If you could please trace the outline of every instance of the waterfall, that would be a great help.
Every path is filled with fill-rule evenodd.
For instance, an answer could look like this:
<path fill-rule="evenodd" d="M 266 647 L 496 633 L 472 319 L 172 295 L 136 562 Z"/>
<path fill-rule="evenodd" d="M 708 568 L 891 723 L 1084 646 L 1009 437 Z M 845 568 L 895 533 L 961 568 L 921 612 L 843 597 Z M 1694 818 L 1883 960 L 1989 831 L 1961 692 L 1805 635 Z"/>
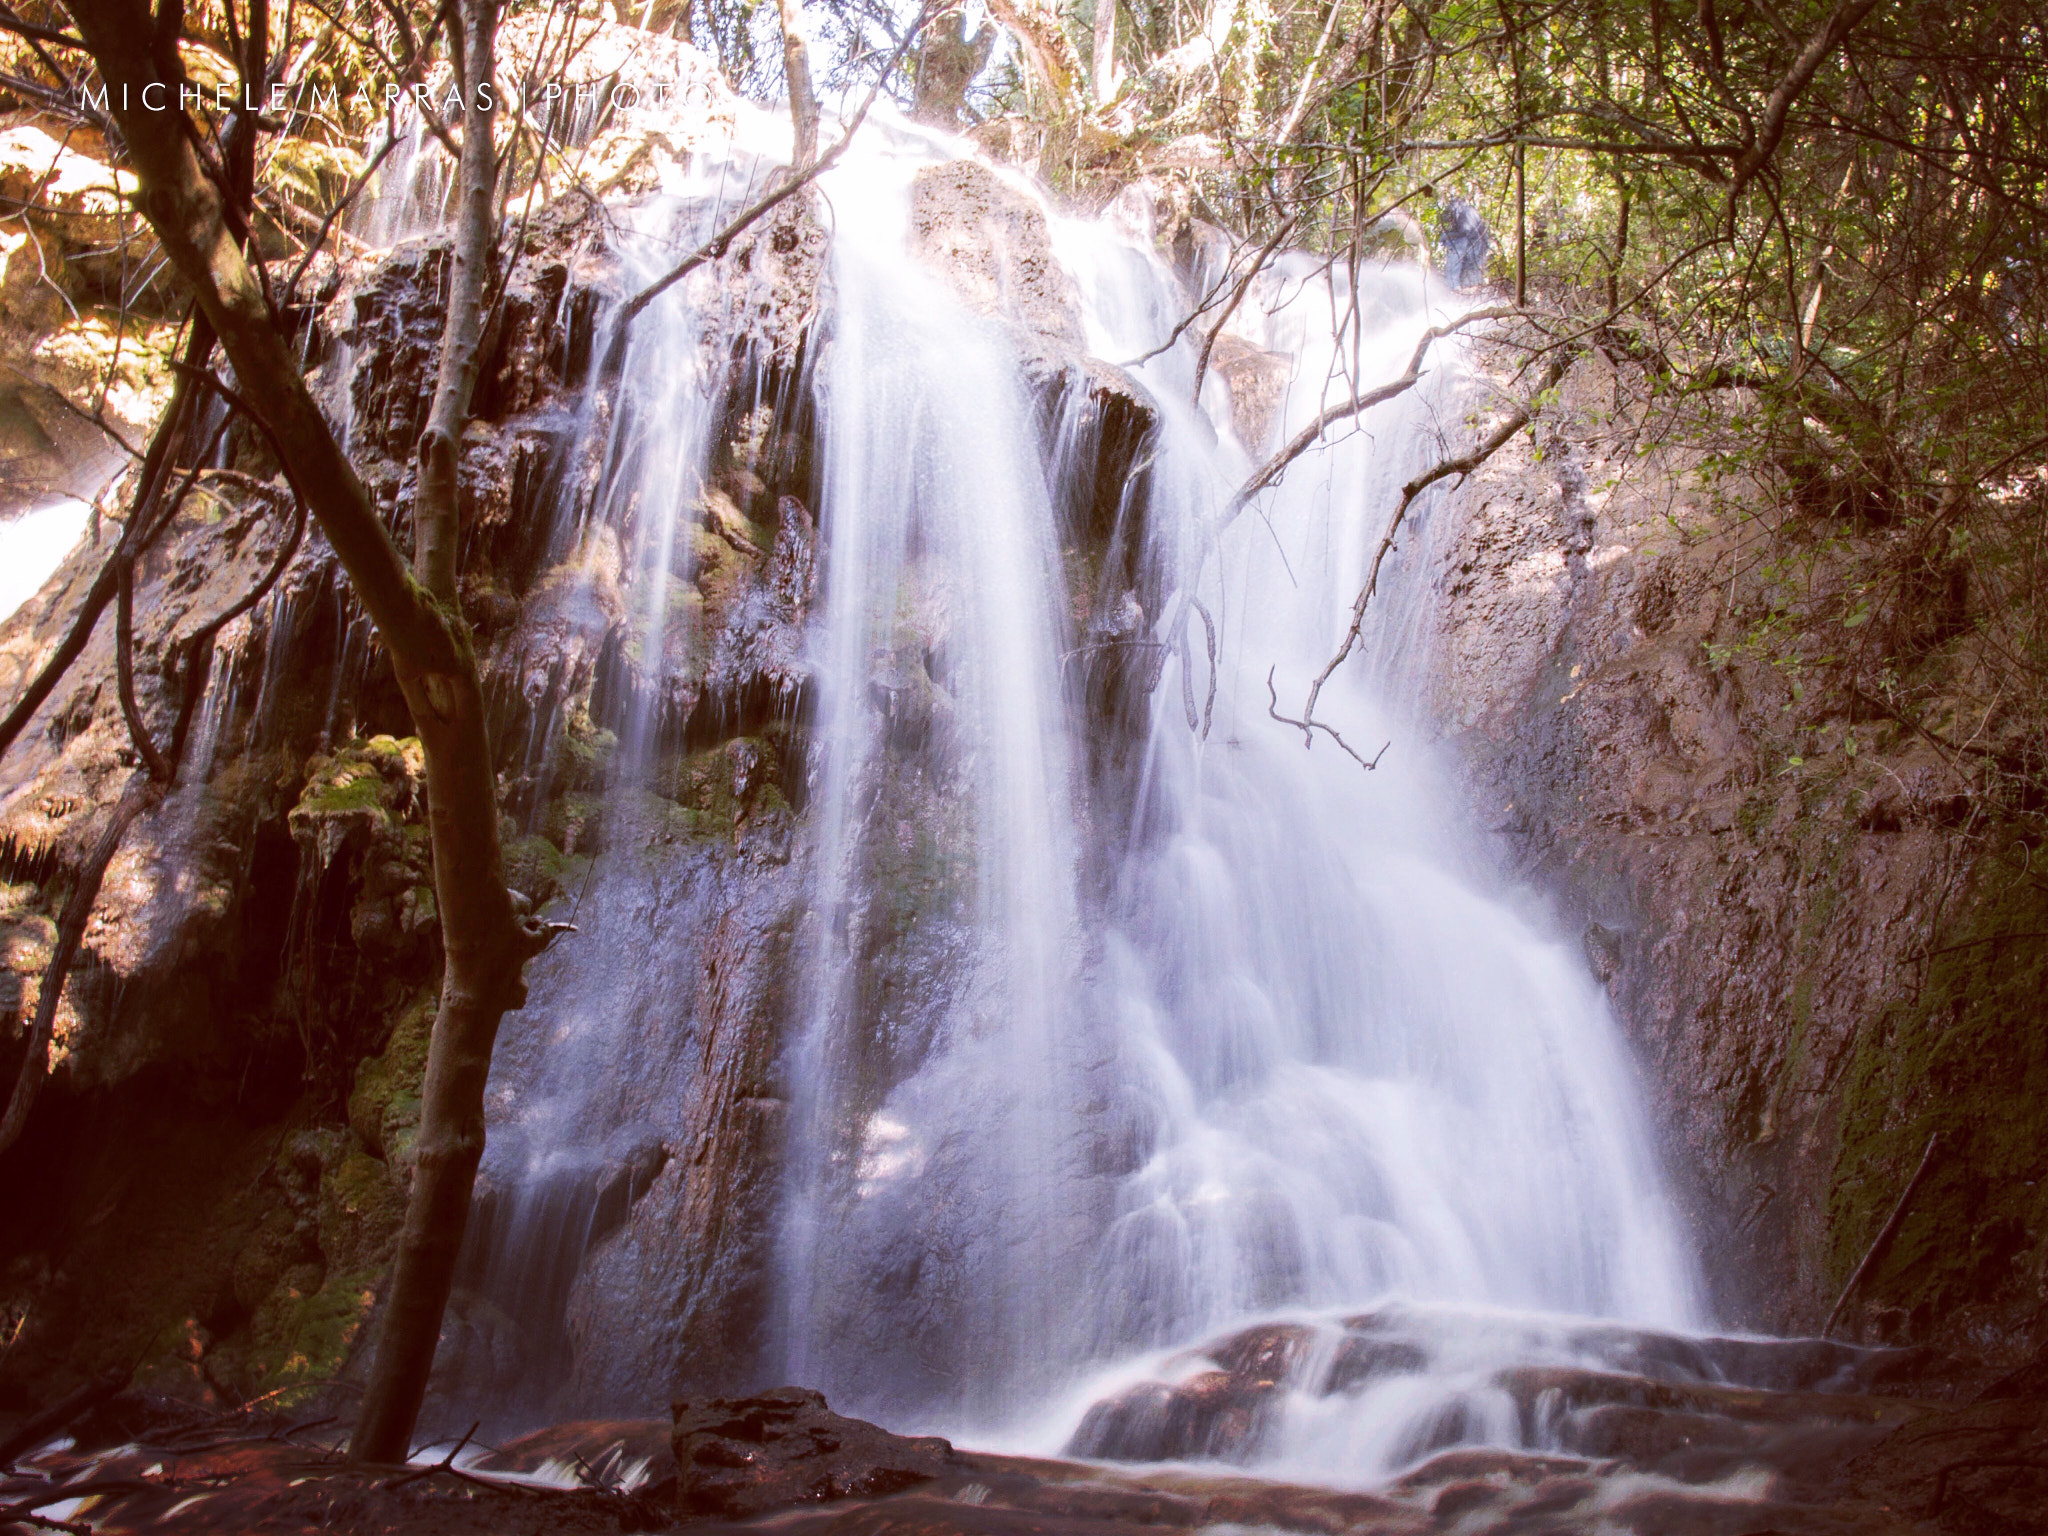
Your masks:
<path fill-rule="evenodd" d="M 817 849 L 803 1027 L 793 1056 L 792 1189 L 783 1258 L 789 1375 L 902 1412 L 927 1407 L 935 1395 L 987 1412 L 1033 1375 L 1067 1305 L 1055 1256 L 1074 1243 L 1063 1098 L 1080 998 L 1070 970 L 1078 943 L 1070 748 L 1061 704 L 1061 566 L 1030 397 L 1002 330 L 953 301 L 903 250 L 910 158 L 861 158 L 828 189 L 837 218 L 829 359 L 820 378 L 826 607 L 819 635 Z M 908 883 L 930 892 L 916 970 L 882 985 L 865 955 L 891 924 L 890 900 Z M 918 1348 L 901 1348 L 906 1312 L 927 1319 Z"/>
<path fill-rule="evenodd" d="M 583 932 L 535 966 L 532 1000 L 501 1049 L 472 1277 L 481 1302 L 462 1327 L 543 1336 L 568 1408 L 621 1407 L 665 1395 L 664 1361 L 699 1350 L 704 1286 L 760 1285 L 759 1348 L 739 1376 L 820 1387 L 842 1410 L 1044 1450 L 1064 1444 L 1093 1396 L 1244 1322 L 1400 1308 L 1443 1347 L 1399 1389 L 1296 1405 L 1277 1463 L 1386 1472 L 1460 1391 L 1470 1439 L 1517 1432 L 1466 1390 L 1479 1367 L 1574 1348 L 1549 1313 L 1685 1330 L 1701 1323 L 1692 1266 L 1664 1193 L 1617 1026 L 1582 958 L 1528 915 L 1462 823 L 1453 770 L 1415 697 L 1431 644 L 1431 508 L 1417 505 L 1355 656 L 1322 692 L 1314 742 L 1286 723 L 1335 646 L 1401 483 L 1463 431 L 1459 344 L 1442 343 L 1421 386 L 1343 427 L 1217 536 L 1218 517 L 1261 455 L 1332 403 L 1393 376 L 1453 297 L 1414 267 L 1342 270 L 1287 256 L 1257 281 L 1231 328 L 1285 389 L 1261 426 L 1215 370 L 1192 401 L 1199 330 L 1166 344 L 1192 298 L 1152 244 L 1149 209 L 1130 195 L 1093 222 L 1042 214 L 1077 335 L 1063 400 L 1047 404 L 1045 351 L 918 258 L 910 234 L 916 174 L 960 155 L 952 141 L 879 114 L 822 184 L 831 230 L 828 309 L 795 390 L 811 413 L 819 593 L 805 628 L 804 746 L 785 771 L 803 828 L 770 862 L 664 850 L 655 702 L 688 651 L 675 622 L 732 376 L 703 353 L 708 288 L 680 288 L 641 323 L 616 411 L 585 411 L 606 465 L 595 496 L 565 507 L 558 545 L 586 550 L 585 608 L 629 632 L 640 681 L 607 796 L 607 838 L 577 900 Z M 786 950 L 748 940 L 776 1014 L 776 1090 L 753 1088 L 768 1209 L 757 1274 L 737 1278 L 618 1214 L 644 1188 L 671 1220 L 690 1200 L 680 1162 L 708 1124 L 701 1109 L 734 984 L 718 967 L 734 912 L 763 934 L 790 912 Z M 1139 582 L 1098 594 L 1084 635 L 1064 522 L 1093 470 L 1075 381 L 1084 348 L 1152 414 L 1142 459 L 1109 494 Z M 1149 682 L 1127 762 L 1098 763 L 1082 682 L 1110 651 Z M 655 220 L 708 228 L 704 194 L 659 206 Z"/>

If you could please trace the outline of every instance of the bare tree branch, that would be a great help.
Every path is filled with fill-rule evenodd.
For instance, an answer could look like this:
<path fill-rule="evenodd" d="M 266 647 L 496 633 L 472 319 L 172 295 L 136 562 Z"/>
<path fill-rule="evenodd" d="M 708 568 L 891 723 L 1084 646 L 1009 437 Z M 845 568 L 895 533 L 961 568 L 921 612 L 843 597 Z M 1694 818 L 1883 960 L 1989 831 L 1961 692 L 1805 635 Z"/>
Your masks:
<path fill-rule="evenodd" d="M 1343 642 L 1310 687 L 1303 720 L 1311 723 L 1322 688 L 1359 642 L 1362 624 L 1386 556 L 1391 552 L 1408 509 L 1425 489 L 1448 477 L 1469 475 L 1529 424 L 1536 400 L 1559 382 L 1577 356 L 1576 350 L 1566 350 L 1553 355 L 1529 403 L 1517 407 L 1484 439 L 1466 454 L 1442 460 L 1404 484 L 1402 495 L 1371 562 L 1365 582 L 1356 599 Z"/>
<path fill-rule="evenodd" d="M 1301 719 L 1294 719 L 1280 714 L 1277 709 L 1277 692 L 1274 682 L 1275 668 L 1269 668 L 1268 682 L 1269 696 L 1269 718 L 1300 730 L 1303 734 L 1305 748 L 1312 747 L 1315 731 L 1322 731 L 1366 771 L 1374 771 L 1391 745 L 1390 739 L 1371 760 L 1365 759 L 1345 741 L 1337 730 L 1325 723 L 1306 716 Z"/>
<path fill-rule="evenodd" d="M 1422 334 L 1404 372 L 1392 380 L 1325 410 L 1269 459 L 1242 485 L 1218 520 L 1214 531 L 1220 532 L 1262 491 L 1276 483 L 1295 460 L 1314 446 L 1331 426 L 1356 416 L 1409 390 L 1420 380 L 1423 361 L 1434 342 L 1480 320 L 1503 318 L 1519 312 L 1512 306 L 1499 305 L 1471 310 L 1451 321 L 1430 328 Z"/>

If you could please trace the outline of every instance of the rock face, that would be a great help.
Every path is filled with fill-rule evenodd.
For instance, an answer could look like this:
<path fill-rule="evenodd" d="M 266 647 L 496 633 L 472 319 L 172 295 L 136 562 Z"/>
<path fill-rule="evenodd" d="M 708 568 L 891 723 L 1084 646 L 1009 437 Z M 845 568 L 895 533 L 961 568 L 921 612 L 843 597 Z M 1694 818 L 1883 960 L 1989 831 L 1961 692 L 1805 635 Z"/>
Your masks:
<path fill-rule="evenodd" d="M 759 1385 L 785 1105 L 780 1077 L 808 868 L 808 647 L 821 567 L 809 376 L 826 300 L 827 236 L 813 199 L 793 199 L 688 282 L 698 355 L 717 384 L 705 477 L 682 508 L 664 567 L 620 483 L 669 427 L 641 369 L 599 379 L 605 311 L 630 285 L 605 235 L 616 213 L 573 193 L 533 217 L 506 284 L 462 447 L 463 593 L 491 706 L 509 884 L 581 931 L 529 970 L 536 1006 L 507 1022 L 498 1053 L 509 1083 L 540 1083 L 554 1019 L 621 977 L 647 1061 L 622 1081 L 618 1133 L 557 1178 L 525 1174 L 513 1095 L 498 1095 L 469 1247 L 437 1361 L 437 1385 L 552 1417 L 605 1404 Z M 111 1361 L 142 1359 L 141 1384 L 232 1403 L 356 1370 L 408 1186 L 439 951 L 417 745 L 389 668 L 324 543 L 313 534 L 266 601 L 223 633 L 183 790 L 129 835 L 69 985 L 50 1085 L 0 1191 L 0 1400 L 42 1401 Z M 1078 310 L 1035 203 L 978 170 L 920 195 L 922 229 L 960 265 L 970 300 L 1030 340 L 1031 384 L 1075 492 L 1060 529 L 1077 627 L 1096 637 L 1138 636 L 1163 599 L 1127 485 L 1154 424 L 1151 403 L 1130 379 L 1081 355 Z M 115 699 L 110 622 L 0 767 L 0 1007 L 32 1009 L 67 880 L 134 768 Z M 330 277 L 310 315 L 310 356 L 368 491 L 402 545 L 410 539 L 414 445 L 431 388 L 448 246 L 428 236 Z M 226 438 L 230 473 L 209 481 L 138 577 L 138 691 L 152 720 L 171 707 L 164 660 L 189 629 L 239 596 L 278 545 L 284 500 L 262 444 L 237 428 Z M 879 836 L 863 995 L 897 1021 L 878 1081 L 910 1059 L 961 898 L 942 849 Z M 920 775 L 938 732 L 930 650 L 910 635 L 887 675 L 903 714 L 879 825 L 934 824 Z M 0 667 L 27 677 L 67 626 L 113 535 L 109 528 L 0 634 Z M 1121 760 L 1156 674 L 1107 643 L 1078 679 L 1109 765 Z M 554 1254 L 530 1295 L 492 1281 L 494 1244 Z M 677 619 L 651 652 L 644 618 L 657 583 Z M 644 1328 L 622 1333 L 607 1297 L 644 1302 Z"/>
<path fill-rule="evenodd" d="M 1555 897 L 1561 926 L 1580 938 L 1633 1043 L 1724 1319 L 1778 1331 L 1818 1327 L 1904 1189 L 1933 1131 L 1942 1134 L 1928 1178 L 1848 1314 L 1865 1338 L 1933 1339 L 2007 1355 L 2035 1347 L 2048 1275 L 2048 1187 L 2034 1188 L 2048 1056 L 2034 1019 L 2048 966 L 2048 905 L 1993 831 L 2001 813 L 1970 796 L 1951 752 L 1840 695 L 1826 668 L 1806 673 L 1772 662 L 1767 629 L 1786 592 L 1743 553 L 1758 488 L 1710 484 L 1683 447 L 1635 451 L 1628 384 L 1590 361 L 1567 379 L 1559 421 L 1536 446 L 1524 436 L 1436 508 L 1415 570 L 1439 612 L 1441 662 L 1420 684 L 1467 768 L 1473 801 L 1515 871 Z M 1961 693 L 1966 664 L 1923 649 L 1897 662 L 1944 674 Z M 1821 555 L 1803 601 L 1840 579 Z M 1981 715 L 1996 746 L 1995 701 Z"/>
<path fill-rule="evenodd" d="M 992 170 L 973 162 L 957 161 L 921 170 L 913 180 L 910 229 L 914 251 L 976 311 L 1004 317 L 1052 345 L 1078 351 L 1082 342 L 1078 291 L 1054 255 L 1044 215 L 1034 200 L 1003 182 Z"/>
<path fill-rule="evenodd" d="M 107 1360 L 144 1358 L 143 1381 L 234 1401 L 336 1372 L 361 1339 L 402 1210 L 439 951 L 417 753 L 394 682 L 323 542 L 313 535 L 261 606 L 224 632 L 180 792 L 134 830 L 112 869 L 61 1014 L 53 1079 L 10 1166 L 44 1172 L 8 1180 L 0 1252 L 0 1310 L 14 1339 L 0 1387 L 39 1400 Z M 590 1187 L 599 1238 L 622 1233 L 649 1199 L 669 1226 L 721 1234 L 672 1244 L 709 1273 L 671 1277 L 693 1337 L 737 1339 L 762 1223 L 744 1218 L 772 1143 L 778 973 L 793 899 L 789 784 L 802 705 L 802 639 L 817 572 L 800 438 L 760 414 L 756 378 L 794 373 L 814 317 L 824 234 L 795 202 L 700 280 L 718 295 L 702 344 L 733 354 L 734 402 L 688 559 L 692 619 L 657 690 L 622 637 L 639 572 L 620 570 L 618 539 L 568 537 L 600 488 L 579 424 L 598 314 L 620 283 L 592 204 L 573 196 L 535 217 L 508 281 L 463 448 L 464 606 L 475 628 L 505 801 L 508 881 L 535 905 L 572 904 L 599 848 L 620 727 L 645 714 L 655 722 L 649 809 L 678 866 L 702 871 L 716 893 L 702 913 L 704 1068 L 686 1159 L 660 1144 L 630 1149 Z M 111 619 L 4 762 L 6 1004 L 16 1018 L 33 1008 L 56 903 L 135 764 L 114 699 Z M 354 272 L 312 332 L 359 473 L 402 544 L 409 538 L 414 443 L 432 380 L 446 242 L 425 238 Z M 229 434 L 229 474 L 204 482 L 160 550 L 137 572 L 137 684 L 144 716 L 161 722 L 175 686 L 163 668 L 181 635 L 243 593 L 277 547 L 286 502 L 259 443 Z M 0 634 L 17 686 L 65 630 L 111 539 L 104 530 Z M 459 1302 L 451 1313 L 450 1369 L 506 1351 L 487 1311 Z"/>

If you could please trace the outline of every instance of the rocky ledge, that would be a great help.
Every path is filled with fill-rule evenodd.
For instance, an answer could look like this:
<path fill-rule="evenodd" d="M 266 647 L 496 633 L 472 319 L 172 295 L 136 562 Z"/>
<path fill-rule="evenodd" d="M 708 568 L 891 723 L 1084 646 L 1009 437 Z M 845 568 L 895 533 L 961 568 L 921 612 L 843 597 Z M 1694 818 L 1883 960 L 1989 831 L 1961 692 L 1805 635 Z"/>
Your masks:
<path fill-rule="evenodd" d="M 1971 1390 L 1943 1357 L 1809 1340 L 1697 1339 L 1605 1326 L 1553 1330 L 1548 1345 L 1593 1365 L 1535 1365 L 1498 1371 L 1483 1386 L 1512 1402 L 1526 1449 L 1417 1442 L 1405 1470 L 1371 1489 L 1315 1487 L 1255 1474 L 1260 1443 L 1283 1393 L 1350 1395 L 1423 1367 L 1437 1345 L 1412 1315 L 1386 1311 L 1324 1324 L 1262 1324 L 1165 1363 L 1173 1382 L 1144 1383 L 1096 1406 L 1068 1449 L 1071 1460 L 963 1451 L 938 1438 L 907 1438 L 831 1411 L 822 1395 L 797 1388 L 674 1404 L 671 1421 L 590 1421 L 557 1425 L 497 1447 L 427 1447 L 408 1469 L 355 1467 L 329 1443 L 335 1427 L 255 1413 L 220 1414 L 150 1394 L 121 1392 L 41 1425 L 42 1449 L 0 1441 L 0 1456 L 23 1451 L 0 1488 L 0 1519 L 88 1520 L 95 1531 L 490 1533 L 773 1530 L 783 1536 L 1101 1536 L 1231 1527 L 1337 1536 L 1760 1536 L 1988 1536 L 2035 1531 L 2048 1487 L 2048 1360 Z"/>

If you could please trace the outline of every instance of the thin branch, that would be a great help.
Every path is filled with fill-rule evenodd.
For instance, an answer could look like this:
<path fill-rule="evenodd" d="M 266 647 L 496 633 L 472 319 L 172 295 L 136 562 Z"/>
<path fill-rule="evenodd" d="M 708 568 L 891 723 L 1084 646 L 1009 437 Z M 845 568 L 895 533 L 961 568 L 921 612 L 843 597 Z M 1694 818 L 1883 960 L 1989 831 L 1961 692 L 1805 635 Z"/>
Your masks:
<path fill-rule="evenodd" d="M 1423 361 L 1434 342 L 1476 321 L 1508 317 L 1518 312 L 1513 306 L 1489 306 L 1469 311 L 1452 321 L 1428 329 L 1421 336 L 1404 372 L 1389 382 L 1325 410 L 1275 454 L 1237 491 L 1216 524 L 1217 533 L 1231 522 L 1255 496 L 1277 482 L 1295 460 L 1312 448 L 1332 425 L 1358 415 L 1410 389 L 1420 380 Z"/>
<path fill-rule="evenodd" d="M 1857 1268 L 1848 1279 L 1829 1314 L 1820 1333 L 1823 1338 L 1830 1336 L 1847 1304 L 1885 1249 L 1902 1222 L 1910 1202 L 1932 1165 L 1939 1138 L 1937 1131 L 1929 1137 L 1918 1166 L 1900 1195 L 1887 1220 L 1872 1241 Z"/>
<path fill-rule="evenodd" d="M 399 141 L 395 136 L 387 136 L 383 144 L 369 163 L 326 215 L 285 288 L 285 301 L 287 305 L 295 302 L 299 285 L 312 263 L 323 248 L 336 221 L 347 209 L 368 183 Z"/>
<path fill-rule="evenodd" d="M 150 779 L 167 786 L 173 779 L 173 769 L 156 746 L 141 714 L 134 688 L 132 659 L 133 647 L 133 556 L 117 556 L 116 655 L 117 691 L 121 710 L 132 742 L 145 763 Z"/>
<path fill-rule="evenodd" d="M 1365 770 L 1374 771 L 1392 742 L 1387 741 L 1371 760 L 1365 759 L 1346 742 L 1334 727 L 1311 718 L 1294 719 L 1280 714 L 1277 709 L 1277 692 L 1274 682 L 1275 668 L 1269 668 L 1268 682 L 1269 696 L 1269 717 L 1303 732 L 1305 749 L 1312 746 L 1315 731 L 1323 731 L 1344 751 Z"/>
<path fill-rule="evenodd" d="M 14 33 L 28 40 L 80 49 L 85 49 L 84 41 L 77 36 L 31 22 L 19 16 L 10 6 L 0 3 L 0 30 Z"/>
<path fill-rule="evenodd" d="M 299 550 L 309 519 L 304 499 L 292 495 L 293 518 L 289 532 L 263 575 L 244 597 L 182 641 L 184 653 L 181 704 L 172 734 L 171 762 L 180 764 L 192 720 L 204 695 L 210 669 L 214 639 L 225 626 L 251 610 L 268 595 Z"/>
<path fill-rule="evenodd" d="M 1302 216 L 1302 210 L 1298 209 L 1279 225 L 1265 244 L 1255 255 L 1251 265 L 1237 284 L 1228 302 L 1207 335 L 1197 361 L 1192 392 L 1193 402 L 1199 407 L 1201 390 L 1214 346 L 1222 330 L 1235 313 L 1259 273 Z"/>
<path fill-rule="evenodd" d="M 1363 621 L 1384 561 L 1391 550 L 1408 509 L 1424 490 L 1446 478 L 1471 474 L 1529 423 L 1536 399 L 1558 383 L 1577 356 L 1574 351 L 1564 351 L 1553 357 L 1529 404 L 1518 406 L 1492 433 L 1468 453 L 1441 461 L 1407 482 L 1370 565 L 1367 578 L 1356 599 L 1343 642 L 1310 687 L 1304 714 L 1311 721 L 1322 688 L 1359 642 Z"/>

